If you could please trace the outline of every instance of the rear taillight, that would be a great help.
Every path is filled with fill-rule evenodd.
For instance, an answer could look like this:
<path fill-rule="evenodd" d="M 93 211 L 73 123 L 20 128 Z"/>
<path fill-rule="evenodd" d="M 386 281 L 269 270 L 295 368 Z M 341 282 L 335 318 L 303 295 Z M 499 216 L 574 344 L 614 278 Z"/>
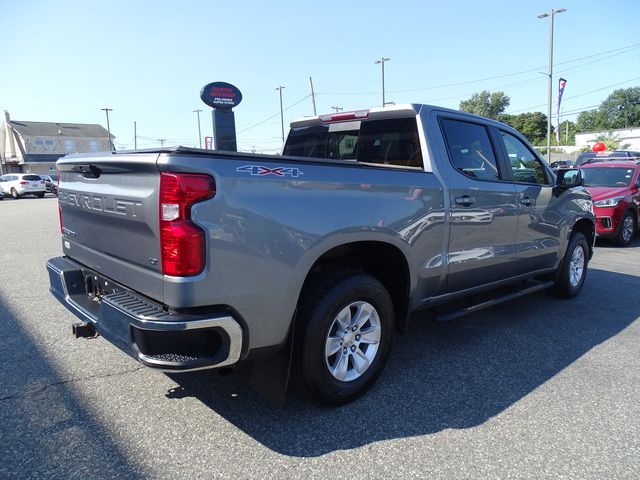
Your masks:
<path fill-rule="evenodd" d="M 19 184 L 22 185 L 27 185 L 30 183 L 26 181 L 20 181 Z"/>
<path fill-rule="evenodd" d="M 174 276 L 188 276 L 200 274 L 206 265 L 205 232 L 191 221 L 191 206 L 196 203 L 213 197 L 215 193 L 215 183 L 212 177 L 202 174 L 161 173 L 159 210 L 160 224 L 160 242 L 163 274 Z"/>

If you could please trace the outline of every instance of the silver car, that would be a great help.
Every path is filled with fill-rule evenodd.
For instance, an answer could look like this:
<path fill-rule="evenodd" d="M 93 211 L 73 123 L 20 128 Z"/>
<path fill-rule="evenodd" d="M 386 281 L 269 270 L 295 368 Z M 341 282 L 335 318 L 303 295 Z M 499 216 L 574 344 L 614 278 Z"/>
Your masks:
<path fill-rule="evenodd" d="M 45 187 L 47 192 L 50 192 L 57 196 L 57 189 L 58 175 L 56 174 L 52 174 L 50 175 L 40 175 L 40 176 L 45 182 Z"/>
<path fill-rule="evenodd" d="M 5 195 L 11 195 L 15 200 L 25 195 L 34 195 L 40 198 L 45 196 L 46 190 L 45 181 L 38 175 L 27 173 L 10 173 L 0 177 L 0 182 Z"/>

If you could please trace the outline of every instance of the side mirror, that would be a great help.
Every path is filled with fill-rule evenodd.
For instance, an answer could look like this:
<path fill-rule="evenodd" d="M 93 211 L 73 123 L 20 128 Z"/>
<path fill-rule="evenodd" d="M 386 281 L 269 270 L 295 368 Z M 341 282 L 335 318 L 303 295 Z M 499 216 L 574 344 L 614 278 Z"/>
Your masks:
<path fill-rule="evenodd" d="M 582 170 L 578 169 L 568 169 L 566 170 L 558 170 L 556 180 L 556 186 L 562 188 L 570 188 L 580 186 L 583 184 Z"/>

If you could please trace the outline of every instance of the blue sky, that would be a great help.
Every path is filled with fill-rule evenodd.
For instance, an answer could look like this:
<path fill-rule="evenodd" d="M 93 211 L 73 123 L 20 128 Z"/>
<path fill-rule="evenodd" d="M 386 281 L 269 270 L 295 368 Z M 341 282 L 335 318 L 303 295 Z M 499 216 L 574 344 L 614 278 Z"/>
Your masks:
<path fill-rule="evenodd" d="M 560 75 L 568 80 L 563 100 L 566 117 L 574 121 L 579 110 L 594 108 L 616 88 L 640 86 L 640 2 L 633 0 L 610 2 L 586 0 L 518 1 L 354 1 L 274 2 L 238 0 L 231 2 L 188 0 L 179 1 L 70 0 L 3 2 L 0 30 L 3 40 L 0 79 L 0 110 L 10 110 L 12 119 L 106 124 L 103 108 L 112 108 L 110 119 L 118 148 L 133 148 L 133 122 L 138 122 L 138 148 L 160 146 L 156 139 L 167 139 L 166 144 L 196 146 L 198 135 L 195 109 L 201 108 L 202 136 L 211 135 L 211 111 L 199 98 L 200 89 L 211 81 L 224 81 L 237 85 L 245 98 L 235 110 L 239 149 L 275 152 L 281 147 L 278 86 L 284 85 L 285 127 L 293 118 L 313 114 L 308 77 L 313 77 L 319 113 L 330 113 L 332 105 L 352 110 L 381 104 L 380 66 L 373 63 L 382 56 L 392 58 L 385 64 L 387 101 L 429 103 L 457 109 L 460 101 L 481 90 L 502 90 L 512 98 L 508 113 L 547 109 L 547 70 L 549 20 L 535 17 L 555 7 L 568 9 L 555 17 L 554 91 Z"/>

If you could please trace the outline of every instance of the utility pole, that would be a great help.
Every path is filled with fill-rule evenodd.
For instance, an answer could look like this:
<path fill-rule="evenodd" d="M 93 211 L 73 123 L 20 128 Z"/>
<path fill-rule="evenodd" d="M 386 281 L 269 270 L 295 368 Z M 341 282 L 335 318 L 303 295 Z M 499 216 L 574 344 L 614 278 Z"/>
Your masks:
<path fill-rule="evenodd" d="M 199 148 L 202 149 L 202 139 L 201 134 L 200 115 L 201 109 L 197 109 L 192 112 L 197 113 L 198 132 L 199 136 Z"/>
<path fill-rule="evenodd" d="M 104 108 L 100 110 L 105 111 L 106 115 L 107 126 L 108 134 L 108 140 L 109 150 L 113 152 L 113 146 L 111 140 L 110 128 L 109 119 L 109 112 L 114 110 L 110 108 Z"/>
<path fill-rule="evenodd" d="M 315 117 L 317 114 L 316 106 L 315 95 L 313 84 L 312 77 L 309 77 L 309 78 L 311 93 L 313 108 L 313 113 Z"/>
<path fill-rule="evenodd" d="M 282 90 L 282 89 L 286 88 L 284 86 L 280 86 L 275 89 L 279 91 L 280 103 L 281 124 L 282 141 L 284 145 L 284 130 L 283 111 Z"/>
<path fill-rule="evenodd" d="M 335 106 L 330 107 L 337 113 L 343 110 L 343 107 Z"/>
<path fill-rule="evenodd" d="M 554 14 L 565 12 L 567 9 L 561 8 L 559 9 L 552 9 L 550 12 L 541 14 L 536 17 L 540 19 L 550 17 L 549 40 L 549 55 L 548 78 L 548 110 L 547 133 L 547 161 L 550 162 L 551 158 L 551 117 L 552 95 L 553 88 L 552 84 L 553 70 L 553 43 L 554 21 Z"/>
<path fill-rule="evenodd" d="M 134 123 L 134 150 L 137 150 L 137 125 L 135 120 Z"/>
<path fill-rule="evenodd" d="M 386 102 L 385 101 L 385 71 L 384 66 L 385 62 L 389 61 L 392 59 L 388 58 L 381 57 L 381 59 L 374 62 L 376 64 L 380 64 L 381 66 L 382 78 L 382 107 L 384 107 Z"/>
<path fill-rule="evenodd" d="M 162 149 L 164 146 L 164 141 L 165 143 L 166 139 L 157 139 L 158 142 L 160 142 L 161 146 Z"/>

